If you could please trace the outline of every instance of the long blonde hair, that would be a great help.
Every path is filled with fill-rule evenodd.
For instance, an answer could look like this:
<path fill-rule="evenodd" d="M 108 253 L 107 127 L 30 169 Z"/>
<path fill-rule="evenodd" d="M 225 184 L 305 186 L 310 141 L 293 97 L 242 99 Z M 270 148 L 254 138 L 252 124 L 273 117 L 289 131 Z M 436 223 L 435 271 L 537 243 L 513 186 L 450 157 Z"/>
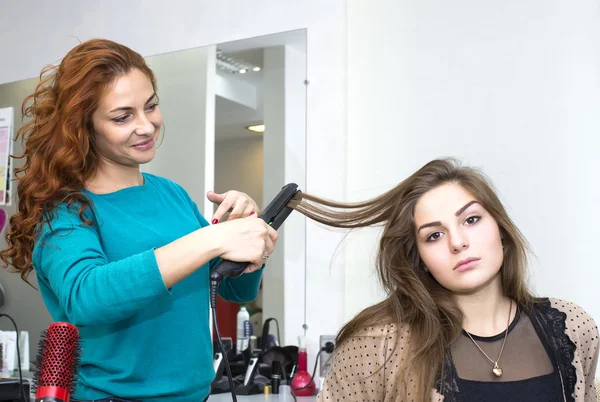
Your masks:
<path fill-rule="evenodd" d="M 438 159 L 430 162 L 392 189 L 378 197 L 368 201 L 351 204 L 330 201 L 308 194 L 301 194 L 288 205 L 313 220 L 329 226 L 350 229 L 382 224 L 384 228 L 379 244 L 376 267 L 380 281 L 387 295 L 385 300 L 361 312 L 344 326 L 338 334 L 337 343 L 341 344 L 365 328 L 384 323 L 393 323 L 410 326 L 410 343 L 414 349 L 404 369 L 408 367 L 416 382 L 416 394 L 406 395 L 401 400 L 428 401 L 436 378 L 442 366 L 446 349 L 462 331 L 463 315 L 453 294 L 438 283 L 425 269 L 417 248 L 414 215 L 415 206 L 423 194 L 445 183 L 457 183 L 471 193 L 492 216 L 498 224 L 503 235 L 504 257 L 501 275 L 504 294 L 514 300 L 523 308 L 530 308 L 536 300 L 526 285 L 525 275 L 528 252 L 527 242 L 507 213 L 490 182 L 482 172 L 474 168 L 461 166 L 455 159 Z"/>

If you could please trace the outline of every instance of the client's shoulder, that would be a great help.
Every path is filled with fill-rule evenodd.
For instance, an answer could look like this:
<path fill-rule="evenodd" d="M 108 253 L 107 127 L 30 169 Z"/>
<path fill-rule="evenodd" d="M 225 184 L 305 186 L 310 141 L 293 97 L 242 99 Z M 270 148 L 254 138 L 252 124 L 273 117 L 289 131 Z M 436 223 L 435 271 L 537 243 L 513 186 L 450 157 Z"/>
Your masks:
<path fill-rule="evenodd" d="M 384 323 L 363 327 L 356 329 L 352 334 L 348 335 L 352 337 L 365 338 L 375 338 L 396 337 L 400 333 L 404 333 L 409 331 L 408 326 L 404 324 L 388 323 Z"/>
<path fill-rule="evenodd" d="M 594 321 L 590 314 L 580 305 L 574 302 L 568 300 L 557 298 L 548 298 L 548 303 L 549 301 L 551 307 L 560 311 L 567 315 L 568 319 L 572 319 L 573 322 L 577 321 L 579 323 L 586 323 Z"/>
<path fill-rule="evenodd" d="M 336 355 L 347 362 L 355 361 L 362 364 L 366 361 L 373 362 L 378 361 L 377 365 L 383 364 L 393 358 L 399 358 L 406 348 L 409 337 L 409 329 L 407 325 L 391 323 L 380 324 L 356 329 L 344 336 L 340 344 L 336 346 Z"/>
<path fill-rule="evenodd" d="M 366 400 L 388 401 L 390 396 L 396 393 L 398 383 L 394 381 L 402 364 L 406 359 L 407 350 L 408 326 L 389 323 L 350 329 L 335 348 L 332 358 L 332 363 L 328 371 L 322 390 L 318 396 L 317 401 L 340 400 Z"/>
<path fill-rule="evenodd" d="M 576 303 L 568 300 L 557 298 L 546 298 L 545 301 L 541 302 L 541 306 L 545 306 L 550 307 L 550 313 L 558 311 L 557 319 L 564 321 L 565 331 L 569 336 L 573 336 L 577 339 L 588 340 L 588 342 L 594 341 L 597 342 L 598 338 L 598 330 L 597 325 L 594 319 L 583 307 Z"/>

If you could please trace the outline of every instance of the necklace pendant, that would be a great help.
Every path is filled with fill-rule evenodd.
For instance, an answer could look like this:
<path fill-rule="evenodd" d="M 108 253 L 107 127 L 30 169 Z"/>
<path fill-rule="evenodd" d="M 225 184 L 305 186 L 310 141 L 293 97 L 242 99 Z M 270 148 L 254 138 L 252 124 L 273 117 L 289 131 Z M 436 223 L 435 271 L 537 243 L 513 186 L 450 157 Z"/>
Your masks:
<path fill-rule="evenodd" d="M 498 365 L 495 361 L 493 370 L 492 370 L 494 375 L 498 377 L 501 377 L 503 373 L 503 371 Z"/>

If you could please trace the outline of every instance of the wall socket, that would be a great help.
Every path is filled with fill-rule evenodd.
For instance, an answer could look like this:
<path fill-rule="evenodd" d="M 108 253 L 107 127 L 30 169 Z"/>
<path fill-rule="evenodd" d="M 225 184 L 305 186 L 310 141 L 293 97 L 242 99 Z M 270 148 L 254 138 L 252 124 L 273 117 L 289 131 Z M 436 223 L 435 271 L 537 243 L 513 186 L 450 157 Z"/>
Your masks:
<path fill-rule="evenodd" d="M 331 355 L 322 349 L 320 357 L 320 362 L 319 371 L 320 377 L 326 377 L 328 373 L 331 362 L 330 361 Z M 320 337 L 319 344 L 321 349 L 325 347 L 326 343 L 331 342 L 335 345 L 336 335 L 321 335 Z"/>

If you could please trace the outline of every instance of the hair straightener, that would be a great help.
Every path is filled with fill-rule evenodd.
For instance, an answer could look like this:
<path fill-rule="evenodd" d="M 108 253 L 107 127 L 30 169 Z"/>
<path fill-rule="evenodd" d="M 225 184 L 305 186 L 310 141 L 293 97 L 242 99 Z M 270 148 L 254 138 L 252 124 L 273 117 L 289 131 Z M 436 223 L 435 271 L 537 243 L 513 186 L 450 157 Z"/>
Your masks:
<path fill-rule="evenodd" d="M 295 183 L 291 183 L 284 186 L 278 194 L 258 217 L 264 220 L 277 231 L 293 210 L 287 206 L 288 202 L 300 191 Z M 227 260 L 223 260 L 211 271 L 210 280 L 219 283 L 224 279 L 228 277 L 236 277 L 241 275 L 249 264 L 242 262 L 235 262 Z"/>
<path fill-rule="evenodd" d="M 223 279 L 230 277 L 234 278 L 240 276 L 248 266 L 248 262 L 235 262 L 228 260 L 221 260 L 211 272 L 210 277 L 210 300 L 215 330 L 219 347 L 224 357 L 225 367 L 227 374 L 232 395 L 232 401 L 237 402 L 237 400 L 229 363 L 224 352 L 217 321 L 216 312 L 216 306 L 217 294 L 219 285 Z M 293 210 L 287 206 L 290 200 L 299 192 L 297 184 L 293 183 L 286 184 L 259 216 L 263 220 L 277 231 Z"/>

